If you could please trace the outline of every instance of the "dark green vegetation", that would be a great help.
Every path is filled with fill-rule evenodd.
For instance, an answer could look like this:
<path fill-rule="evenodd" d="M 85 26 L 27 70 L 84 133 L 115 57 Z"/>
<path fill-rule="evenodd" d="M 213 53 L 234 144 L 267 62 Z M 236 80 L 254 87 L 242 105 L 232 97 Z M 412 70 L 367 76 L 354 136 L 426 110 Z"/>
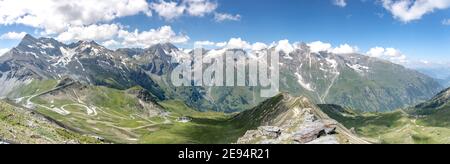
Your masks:
<path fill-rule="evenodd" d="M 418 105 L 413 108 L 408 109 L 408 112 L 412 114 L 422 118 L 421 123 L 425 125 L 431 126 L 444 127 L 450 127 L 450 88 L 439 93 L 439 94 L 429 101 L 422 103 Z"/>
<path fill-rule="evenodd" d="M 231 119 L 233 115 L 226 115 L 222 113 L 210 112 L 198 112 L 188 107 L 180 101 L 169 100 L 161 103 L 167 111 L 171 112 L 171 117 L 176 118 L 182 116 L 193 119 L 189 122 L 185 123 L 176 122 L 176 120 L 170 120 L 174 123 L 158 127 L 160 128 L 158 132 L 153 133 L 143 136 L 141 143 L 222 143 L 235 143 L 239 137 L 240 137 L 245 133 L 246 129 L 239 124 Z"/>
<path fill-rule="evenodd" d="M 450 143 L 449 135 L 450 137 L 450 111 L 448 97 L 448 89 L 431 100 L 417 106 L 413 108 L 384 113 L 364 113 L 356 112 L 350 108 L 346 108 L 336 105 L 319 105 L 323 111 L 333 118 L 349 128 L 354 128 L 357 133 L 362 136 L 375 143 L 413 143 L 417 144 L 430 143 L 434 144 L 439 143 Z"/>
<path fill-rule="evenodd" d="M 235 121 L 231 120 L 233 116 L 228 114 L 213 112 L 200 112 L 185 105 L 183 101 L 171 100 L 156 102 L 151 94 L 141 87 L 135 87 L 125 90 L 112 89 L 107 87 L 85 85 L 73 81 L 68 80 L 57 83 L 48 81 L 48 85 L 53 84 L 55 86 L 42 88 L 31 87 L 22 87 L 23 93 L 28 93 L 16 101 L 21 104 L 29 105 L 28 99 L 33 104 L 31 107 L 41 113 L 83 134 L 99 136 L 109 141 L 116 143 L 167 143 L 171 144 L 178 143 L 234 143 L 241 136 L 245 133 L 246 129 L 242 127 Z M 189 122 L 181 122 L 179 118 L 189 118 Z"/>

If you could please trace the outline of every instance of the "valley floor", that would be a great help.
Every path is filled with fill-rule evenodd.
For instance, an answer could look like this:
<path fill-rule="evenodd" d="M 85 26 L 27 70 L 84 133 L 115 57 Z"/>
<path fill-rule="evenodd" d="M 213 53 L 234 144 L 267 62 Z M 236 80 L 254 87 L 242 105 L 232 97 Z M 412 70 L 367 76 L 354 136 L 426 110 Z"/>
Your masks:
<path fill-rule="evenodd" d="M 428 116 L 413 116 L 401 110 L 393 112 L 381 113 L 356 113 L 349 109 L 345 109 L 337 106 L 327 105 L 321 105 L 321 108 L 331 117 L 349 128 L 353 128 L 355 132 L 362 136 L 367 140 L 373 143 L 392 144 L 450 144 L 450 126 L 445 126 L 433 125 L 429 123 L 430 117 L 436 117 L 432 115 Z"/>
<path fill-rule="evenodd" d="M 97 115 L 88 115 L 83 107 L 79 106 L 69 106 L 65 109 L 71 114 L 67 115 L 62 115 L 43 108 L 38 108 L 38 111 L 71 127 L 75 128 L 83 133 L 99 135 L 110 141 L 117 143 L 135 143 L 158 144 L 190 143 L 194 144 L 215 143 L 221 144 L 237 142 L 237 139 L 246 132 L 228 122 L 231 116 L 220 113 L 205 113 L 197 112 L 184 105 L 181 101 L 166 101 L 160 103 L 167 111 L 158 116 L 146 118 L 128 111 L 123 111 L 97 107 Z M 187 118 L 187 121 L 181 121 L 180 118 Z"/>
<path fill-rule="evenodd" d="M 134 88 L 127 90 L 120 90 L 97 86 L 86 86 L 69 83 L 60 86 L 57 81 L 40 81 L 20 89 L 18 98 L 9 103 L 0 102 L 0 138 L 9 140 L 19 143 L 101 143 L 101 141 L 116 143 L 174 144 L 178 143 L 201 144 L 223 144 L 236 143 L 247 131 L 260 125 L 248 126 L 251 122 L 254 113 L 246 119 L 234 119 L 235 114 L 227 114 L 215 112 L 199 112 L 185 105 L 182 101 L 172 100 L 158 102 L 144 101 L 140 88 Z M 427 143 L 450 143 L 450 122 L 446 121 L 449 116 L 448 109 L 441 109 L 436 114 L 424 117 L 414 117 L 400 110 L 387 113 L 357 113 L 352 110 L 333 105 L 318 105 L 323 113 L 315 114 L 324 118 L 329 117 L 344 125 L 341 129 L 354 129 L 344 131 L 347 136 L 353 136 L 354 132 L 372 143 L 403 144 L 412 143 L 416 144 Z M 45 116 L 59 123 L 58 125 L 35 116 L 34 112 Z M 274 106 L 268 101 L 267 107 Z M 270 113 L 267 109 L 259 110 Z M 71 130 L 62 129 L 61 125 Z M 32 109 L 32 113 L 24 108 Z M 263 114 L 257 117 L 265 117 Z"/>

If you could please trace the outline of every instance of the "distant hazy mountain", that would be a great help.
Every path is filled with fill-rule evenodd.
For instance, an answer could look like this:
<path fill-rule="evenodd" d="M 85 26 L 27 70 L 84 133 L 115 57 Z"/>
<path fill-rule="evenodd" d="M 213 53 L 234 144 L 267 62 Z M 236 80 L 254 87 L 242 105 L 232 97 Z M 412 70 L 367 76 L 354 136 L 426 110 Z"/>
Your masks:
<path fill-rule="evenodd" d="M 433 78 L 434 78 L 441 83 L 441 85 L 445 86 L 446 87 L 450 87 L 450 67 L 446 66 L 442 66 L 442 67 L 437 66 L 437 67 L 419 68 L 417 68 L 417 70 Z"/>

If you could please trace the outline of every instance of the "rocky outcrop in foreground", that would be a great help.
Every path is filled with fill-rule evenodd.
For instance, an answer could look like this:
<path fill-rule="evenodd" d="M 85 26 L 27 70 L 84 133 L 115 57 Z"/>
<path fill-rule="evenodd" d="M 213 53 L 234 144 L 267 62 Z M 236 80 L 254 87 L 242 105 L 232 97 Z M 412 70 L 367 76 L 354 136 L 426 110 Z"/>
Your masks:
<path fill-rule="evenodd" d="M 330 118 L 324 113 L 314 104 L 311 103 L 307 98 L 301 97 L 294 98 L 286 94 L 282 94 L 278 96 L 266 101 L 252 110 L 243 113 L 237 116 L 236 119 L 244 119 L 251 120 L 260 124 L 260 126 L 255 126 L 254 130 L 247 131 L 245 135 L 240 138 L 237 143 L 242 144 L 367 144 L 369 143 L 359 138 L 353 134 L 347 129 L 336 121 Z"/>

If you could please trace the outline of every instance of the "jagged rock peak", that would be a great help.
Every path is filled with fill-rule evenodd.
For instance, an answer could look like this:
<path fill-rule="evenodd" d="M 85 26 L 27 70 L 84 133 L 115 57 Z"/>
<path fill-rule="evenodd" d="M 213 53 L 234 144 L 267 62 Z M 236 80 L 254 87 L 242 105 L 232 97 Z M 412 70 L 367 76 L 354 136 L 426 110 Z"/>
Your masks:
<path fill-rule="evenodd" d="M 153 45 L 146 49 L 161 49 L 167 51 L 178 51 L 179 49 L 174 45 L 170 43 L 160 43 Z"/>
<path fill-rule="evenodd" d="M 21 42 L 20 42 L 18 47 L 27 46 L 32 44 L 39 41 L 37 40 L 39 39 L 37 39 L 31 35 L 30 34 L 26 34 L 22 39 Z"/>

